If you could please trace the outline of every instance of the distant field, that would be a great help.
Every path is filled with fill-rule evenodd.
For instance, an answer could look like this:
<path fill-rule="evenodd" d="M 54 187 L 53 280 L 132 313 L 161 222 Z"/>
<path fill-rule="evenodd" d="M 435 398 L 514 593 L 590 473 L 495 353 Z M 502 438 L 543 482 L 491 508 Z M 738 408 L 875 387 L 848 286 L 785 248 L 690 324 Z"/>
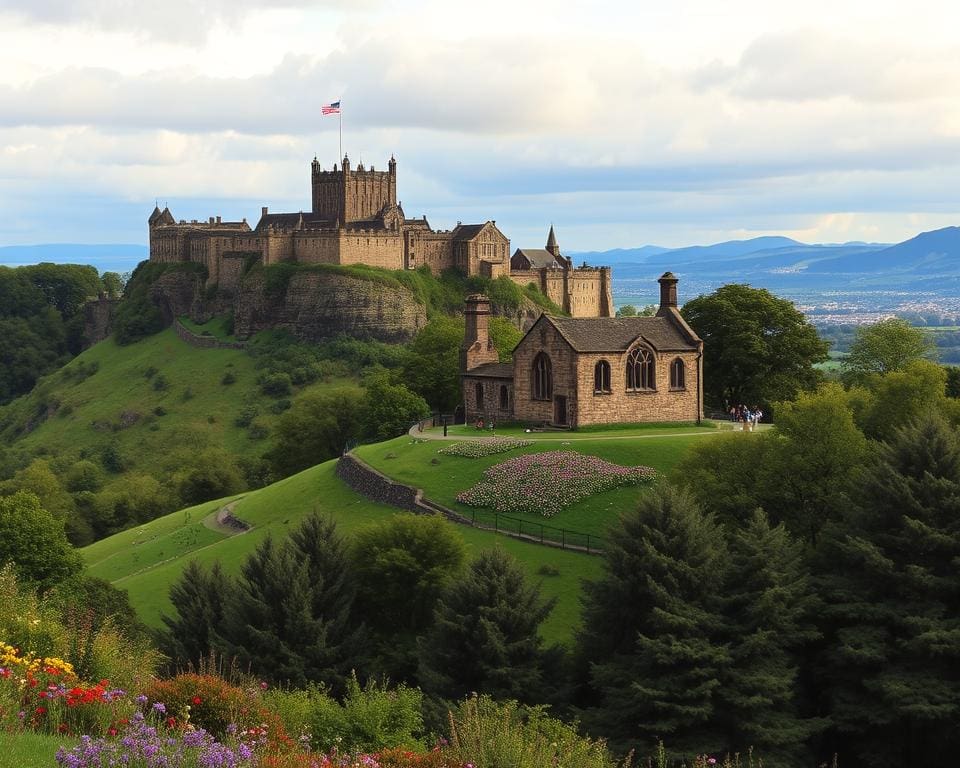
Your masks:
<path fill-rule="evenodd" d="M 341 532 L 348 536 L 360 526 L 407 512 L 368 501 L 348 488 L 334 474 L 335 462 L 330 461 L 257 491 L 238 497 L 234 514 L 254 527 L 247 533 L 229 536 L 203 526 L 203 521 L 224 502 L 212 502 L 175 513 L 100 541 L 82 550 L 91 575 L 100 576 L 127 590 L 139 615 L 150 626 L 160 626 L 160 615 L 171 610 L 167 590 L 192 558 L 205 563 L 220 562 L 228 572 L 236 572 L 245 558 L 266 535 L 284 536 L 313 510 L 333 515 Z M 551 642 L 571 643 L 580 616 L 580 579 L 598 577 L 602 561 L 597 557 L 549 548 L 474 529 L 457 526 L 472 553 L 499 546 L 519 558 L 531 579 L 543 582 L 544 595 L 556 597 L 559 602 L 543 628 L 544 638 Z M 537 571 L 546 563 L 560 570 L 557 576 L 542 577 Z"/>

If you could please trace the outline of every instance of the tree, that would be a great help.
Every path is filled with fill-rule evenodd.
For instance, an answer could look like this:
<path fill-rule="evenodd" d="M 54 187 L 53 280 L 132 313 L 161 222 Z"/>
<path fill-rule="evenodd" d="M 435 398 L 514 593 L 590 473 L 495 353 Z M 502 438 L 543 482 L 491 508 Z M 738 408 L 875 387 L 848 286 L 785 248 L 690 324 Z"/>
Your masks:
<path fill-rule="evenodd" d="M 395 679 L 412 682 L 416 679 L 417 663 L 416 638 L 429 628 L 438 599 L 461 571 L 466 557 L 466 549 L 463 539 L 450 523 L 440 518 L 399 514 L 386 521 L 362 528 L 352 537 L 351 558 L 358 585 L 357 605 L 360 615 L 365 616 L 378 640 L 377 654 L 380 658 L 382 670 Z"/>
<path fill-rule="evenodd" d="M 800 543 L 791 537 L 783 524 L 772 528 L 763 510 L 756 510 L 747 523 L 729 535 L 729 569 L 724 610 L 730 643 L 730 665 L 718 695 L 728 750 L 732 752 L 751 746 L 767 761 L 778 766 L 804 766 L 813 762 L 805 747 L 809 737 L 826 724 L 820 720 L 802 717 L 799 709 L 797 681 L 804 646 L 819 636 L 813 622 L 816 601 Z"/>
<path fill-rule="evenodd" d="M 359 389 L 352 387 L 338 387 L 304 394 L 295 401 L 292 407 L 281 416 L 275 430 L 276 446 L 266 455 L 277 472 L 285 476 L 295 473 L 341 454 L 349 442 L 358 438 L 362 431 L 361 417 L 363 405 L 363 395 Z"/>
<path fill-rule="evenodd" d="M 235 494 L 244 489 L 244 480 L 232 457 L 225 451 L 218 449 L 210 449 L 194 456 L 192 465 L 181 469 L 176 476 L 176 483 L 181 501 L 187 506 Z"/>
<path fill-rule="evenodd" d="M 586 717 L 618 747 L 650 747 L 660 739 L 685 756 L 713 751 L 725 743 L 717 726 L 720 687 L 730 665 L 730 652 L 724 640 L 723 594 L 727 554 L 722 528 L 708 515 L 704 515 L 689 494 L 668 487 L 644 494 L 635 511 L 624 513 L 608 535 L 608 547 L 604 556 L 604 574 L 599 580 L 585 583 L 583 628 L 578 639 L 580 663 L 587 666 L 591 695 Z"/>
<path fill-rule="evenodd" d="M 82 558 L 67 541 L 63 523 L 42 507 L 36 494 L 24 491 L 19 491 L 11 496 L 0 498 L 0 566 L 6 563 L 13 563 L 19 580 L 34 585 L 43 592 L 82 570 Z"/>
<path fill-rule="evenodd" d="M 767 291 L 740 284 L 728 284 L 708 295 L 696 298 L 683 306 L 682 315 L 704 341 L 704 393 L 715 405 L 763 404 L 792 399 L 798 391 L 812 389 L 820 378 L 813 365 L 826 359 L 828 346 L 817 334 L 816 330 L 790 301 L 776 297 Z"/>
<path fill-rule="evenodd" d="M 110 271 L 106 271 L 101 276 L 101 282 L 103 290 L 109 298 L 119 298 L 123 291 L 124 283 L 123 279 L 119 273 Z"/>
<path fill-rule="evenodd" d="M 820 589 L 824 597 L 822 621 L 830 639 L 823 667 L 823 687 L 828 694 L 833 721 L 841 739 L 840 763 L 876 766 L 948 765 L 960 749 L 960 736 L 955 726 L 960 714 L 960 581 L 956 568 L 960 557 L 960 439 L 955 431 L 933 413 L 912 425 L 898 430 L 857 480 L 851 504 L 841 524 L 832 527 L 825 537 L 820 566 L 825 572 Z"/>
<path fill-rule="evenodd" d="M 910 362 L 930 357 L 936 351 L 931 338 L 920 329 L 912 326 L 905 320 L 898 318 L 891 318 L 872 324 L 858 327 L 848 355 L 842 362 L 842 375 L 847 382 L 861 382 L 871 375 L 879 375 L 902 370 Z"/>
<path fill-rule="evenodd" d="M 631 304 L 620 305 L 616 311 L 616 317 L 634 317 L 638 315 L 636 305 Z"/>
<path fill-rule="evenodd" d="M 942 367 L 928 360 L 914 360 L 905 364 L 902 369 L 869 378 L 870 390 L 873 396 L 869 407 L 861 415 L 862 428 L 868 436 L 883 440 L 893 435 L 897 429 L 929 414 L 944 413 L 947 405 L 946 394 L 946 375 Z"/>
<path fill-rule="evenodd" d="M 408 358 L 403 367 L 403 379 L 412 390 L 422 396 L 432 408 L 451 413 L 461 401 L 459 351 L 464 339 L 464 320 L 441 316 L 437 316 L 429 321 L 410 344 Z"/>
<path fill-rule="evenodd" d="M 412 423 L 431 414 L 429 407 L 424 399 L 410 390 L 403 383 L 391 383 L 389 375 L 384 371 L 369 377 L 364 383 L 363 429 L 364 434 L 377 440 L 385 440 L 405 433 L 410 427 Z"/>
<path fill-rule="evenodd" d="M 278 545 L 268 536 L 244 562 L 237 586 L 228 593 L 217 641 L 222 650 L 267 679 L 302 687 L 311 681 L 322 681 L 341 691 L 351 665 L 363 659 L 362 629 L 355 627 L 351 618 L 354 585 L 343 543 L 331 522 L 311 515 L 288 540 Z"/>
<path fill-rule="evenodd" d="M 223 621 L 224 604 L 232 585 L 223 573 L 217 561 L 209 570 L 201 566 L 197 561 L 191 560 L 183 570 L 177 581 L 171 586 L 169 594 L 176 615 L 172 617 L 163 615 L 162 619 L 165 629 L 160 636 L 160 648 L 176 664 L 190 664 L 199 665 L 213 650 L 216 633 Z"/>
<path fill-rule="evenodd" d="M 498 547 L 482 553 L 470 566 L 465 577 L 451 584 L 437 603 L 432 626 L 420 644 L 420 680 L 425 692 L 450 700 L 459 699 L 472 692 L 485 693 L 495 698 L 535 702 L 544 683 L 543 670 L 546 659 L 539 632 L 540 626 L 552 610 L 555 600 L 543 600 L 538 586 L 528 584 L 523 570 L 517 562 Z"/>
<path fill-rule="evenodd" d="M 500 362 L 511 362 L 513 350 L 522 338 L 523 334 L 510 320 L 500 317 L 489 317 L 489 337 L 497 350 Z"/>

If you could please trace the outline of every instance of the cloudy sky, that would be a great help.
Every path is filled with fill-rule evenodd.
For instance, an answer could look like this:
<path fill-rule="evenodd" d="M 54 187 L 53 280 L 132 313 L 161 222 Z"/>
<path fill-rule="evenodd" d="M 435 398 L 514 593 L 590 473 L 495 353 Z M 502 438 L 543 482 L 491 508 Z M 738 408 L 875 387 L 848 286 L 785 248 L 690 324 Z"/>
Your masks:
<path fill-rule="evenodd" d="M 280 211 L 309 207 L 309 162 L 315 154 L 328 167 L 338 153 L 337 117 L 321 117 L 321 104 L 342 98 L 344 148 L 353 160 L 384 167 L 392 152 L 398 159 L 399 194 L 408 215 L 426 214 L 434 227 L 494 218 L 516 246 L 540 246 L 552 221 L 565 250 L 590 250 L 646 244 L 682 245 L 777 233 L 812 242 L 897 241 L 927 229 L 960 223 L 960 10 L 947 0 L 828 0 L 708 0 L 559 2 L 555 0 L 318 0 L 0 0 L 0 245 L 52 242 L 143 243 L 153 201 L 167 202 L 177 218 L 258 218 L 261 204 Z"/>

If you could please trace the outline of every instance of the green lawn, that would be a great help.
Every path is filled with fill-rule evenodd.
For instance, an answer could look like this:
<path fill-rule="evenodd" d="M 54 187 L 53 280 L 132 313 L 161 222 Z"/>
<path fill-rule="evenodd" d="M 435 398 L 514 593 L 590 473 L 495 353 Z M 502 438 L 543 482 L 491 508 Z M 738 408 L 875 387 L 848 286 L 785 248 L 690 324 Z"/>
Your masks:
<path fill-rule="evenodd" d="M 729 429 L 728 423 L 704 419 L 702 426 L 690 423 L 662 424 L 635 424 L 592 426 L 570 431 L 565 430 L 535 431 L 517 424 L 506 424 L 490 429 L 479 430 L 473 425 L 456 425 L 447 427 L 447 436 L 460 436 L 473 438 L 492 435 L 517 437 L 525 439 L 542 440 L 567 440 L 596 439 L 600 437 L 612 439 L 663 435 L 708 434 L 717 429 Z M 429 435 L 442 436 L 443 427 L 432 427 L 424 431 Z"/>
<path fill-rule="evenodd" d="M 221 341 L 229 342 L 233 343 L 239 340 L 229 332 L 230 320 L 228 317 L 216 317 L 203 324 L 194 322 L 188 317 L 184 316 L 179 318 L 182 325 L 198 335 L 207 336 L 211 336 Z"/>
<path fill-rule="evenodd" d="M 92 575 L 102 577 L 127 590 L 139 615 L 149 626 L 160 626 L 160 615 L 171 610 L 167 592 L 187 562 L 194 558 L 208 564 L 218 560 L 228 572 L 236 572 L 245 558 L 267 534 L 285 535 L 313 510 L 333 515 L 341 532 L 348 536 L 360 526 L 406 512 L 370 501 L 353 492 L 334 475 L 334 461 L 317 466 L 267 487 L 238 497 L 233 514 L 253 526 L 250 532 L 230 536 L 205 528 L 203 520 L 226 502 L 213 502 L 183 510 L 105 539 L 82 550 Z M 570 643 L 579 620 L 580 580 L 599 576 L 603 562 L 597 557 L 553 549 L 458 525 L 457 529 L 473 553 L 499 545 L 519 559 L 532 579 L 542 580 L 544 595 L 557 598 L 557 605 L 542 629 L 547 642 Z M 545 563 L 557 568 L 559 576 L 541 576 L 538 572 Z"/>
<path fill-rule="evenodd" d="M 437 454 L 449 441 L 411 439 L 406 436 L 382 443 L 357 447 L 356 455 L 385 474 L 403 483 L 423 489 L 427 498 L 476 519 L 493 524 L 493 514 L 456 502 L 456 496 L 479 481 L 487 468 L 518 455 L 549 450 L 569 450 L 596 456 L 623 466 L 649 465 L 665 476 L 671 471 L 691 445 L 720 433 L 717 429 L 700 430 L 687 427 L 660 432 L 653 430 L 640 430 L 638 435 L 615 430 L 609 432 L 565 437 L 541 439 L 542 433 L 522 437 L 536 439 L 532 446 L 483 458 L 467 458 Z M 520 516 L 525 519 L 524 530 L 537 534 L 536 524 L 544 524 L 591 536 L 602 536 L 621 511 L 634 505 L 640 493 L 646 492 L 644 486 L 619 488 L 577 502 L 548 519 L 540 515 Z M 557 540 L 561 533 L 547 530 L 545 537 Z M 582 544 L 582 539 L 568 534 L 565 540 Z M 505 526 L 511 526 L 510 522 L 500 522 Z"/>
<path fill-rule="evenodd" d="M 17 734 L 4 733 L 0 730 L 0 768 L 54 768 L 57 764 L 55 758 L 57 750 L 61 747 L 70 748 L 76 744 L 76 739 L 44 735 L 28 732 Z"/>

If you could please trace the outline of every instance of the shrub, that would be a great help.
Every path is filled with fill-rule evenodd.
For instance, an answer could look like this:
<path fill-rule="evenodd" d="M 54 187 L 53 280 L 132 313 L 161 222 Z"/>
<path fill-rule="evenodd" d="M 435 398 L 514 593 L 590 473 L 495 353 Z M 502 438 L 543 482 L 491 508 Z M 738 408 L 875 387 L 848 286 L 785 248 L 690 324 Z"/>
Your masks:
<path fill-rule="evenodd" d="M 158 417 L 162 417 L 167 415 L 167 410 L 162 406 L 157 406 L 153 411 L 154 415 Z"/>
<path fill-rule="evenodd" d="M 281 414 L 290 408 L 292 404 L 291 399 L 283 398 L 272 403 L 269 407 L 270 412 L 276 414 Z"/>
<path fill-rule="evenodd" d="M 292 383 L 291 376 L 286 373 L 274 373 L 266 376 L 262 379 L 260 386 L 263 393 L 274 397 L 283 397 L 291 394 L 292 390 Z"/>
<path fill-rule="evenodd" d="M 255 418 L 248 427 L 248 438 L 252 440 L 261 440 L 266 438 L 270 432 L 269 428 L 260 418 Z"/>
<path fill-rule="evenodd" d="M 145 378 L 149 380 L 158 373 L 158 369 L 154 366 L 150 366 L 146 369 L 145 369 L 143 374 Z"/>
<path fill-rule="evenodd" d="M 236 375 L 231 371 L 227 371 L 223 376 L 221 380 L 221 384 L 226 385 L 230 385 L 236 382 Z"/>
<path fill-rule="evenodd" d="M 244 428 L 249 426 L 259 412 L 256 406 L 252 405 L 246 405 L 241 408 L 234 420 L 234 424 L 238 427 Z"/>
<path fill-rule="evenodd" d="M 161 373 L 159 373 L 154 376 L 153 381 L 153 389 L 156 391 L 164 391 L 169 388 L 169 383 L 165 376 Z"/>

